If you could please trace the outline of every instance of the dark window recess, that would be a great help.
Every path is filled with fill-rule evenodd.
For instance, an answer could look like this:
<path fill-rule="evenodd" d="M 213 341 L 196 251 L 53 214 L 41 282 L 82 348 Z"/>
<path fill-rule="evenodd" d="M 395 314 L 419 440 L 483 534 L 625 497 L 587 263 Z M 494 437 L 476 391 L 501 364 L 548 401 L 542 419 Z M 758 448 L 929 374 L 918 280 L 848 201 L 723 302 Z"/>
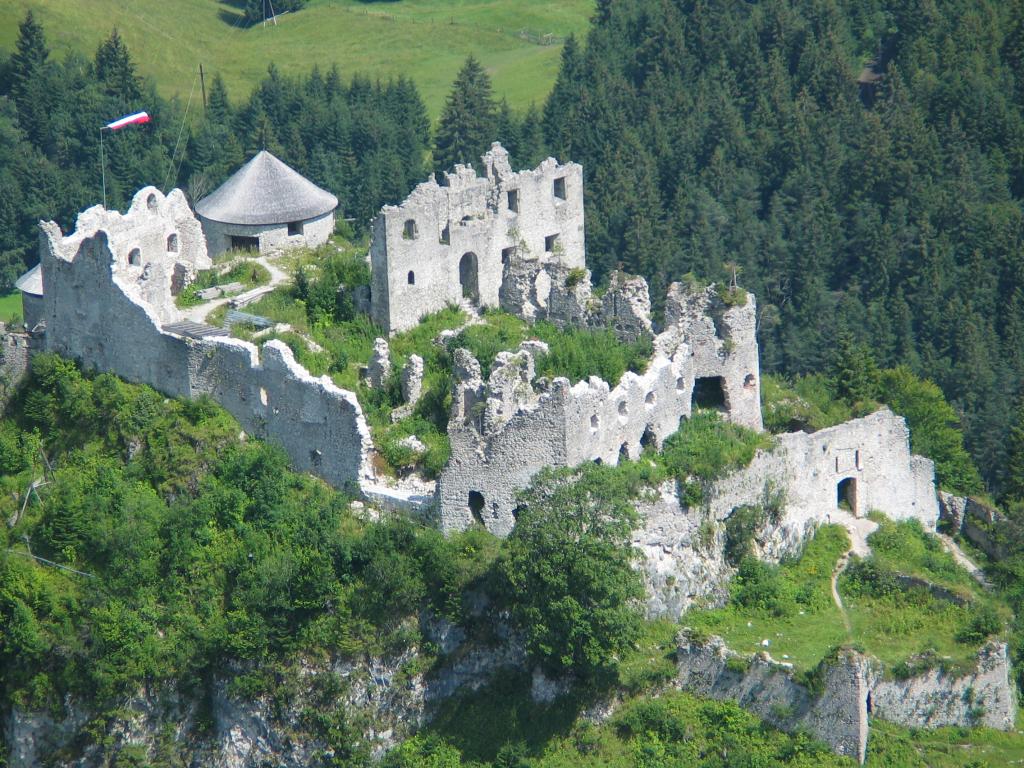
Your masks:
<path fill-rule="evenodd" d="M 257 237 L 241 236 L 233 235 L 230 239 L 232 249 L 243 250 L 259 250 L 259 240 Z"/>
<path fill-rule="evenodd" d="M 412 240 L 417 238 L 418 230 L 415 220 L 410 219 L 405 221 L 403 228 L 403 238 Z"/>
<path fill-rule="evenodd" d="M 555 198 L 563 200 L 567 199 L 566 190 L 566 182 L 564 177 L 561 177 L 554 180 L 553 185 L 553 194 Z"/>
<path fill-rule="evenodd" d="M 519 213 L 519 190 L 507 190 L 507 199 L 509 211 Z"/>
<path fill-rule="evenodd" d="M 137 266 L 141 265 L 141 254 L 140 249 L 136 248 L 131 249 L 128 255 L 128 261 L 130 265 Z"/>
<path fill-rule="evenodd" d="M 447 223 L 440 233 L 439 238 L 439 244 L 450 244 L 450 223 Z"/>
<path fill-rule="evenodd" d="M 692 398 L 692 406 L 696 408 L 710 408 L 722 410 L 726 407 L 724 384 L 722 377 L 704 377 L 695 379 Z"/>
<path fill-rule="evenodd" d="M 545 252 L 549 253 L 553 252 L 556 244 L 558 240 L 559 235 L 557 233 L 545 237 Z"/>
<path fill-rule="evenodd" d="M 510 264 L 511 258 L 514 251 L 514 247 L 503 248 L 501 254 L 501 258 L 502 264 Z"/>
<path fill-rule="evenodd" d="M 468 495 L 468 500 L 470 511 L 475 522 L 484 525 L 482 514 L 485 504 L 484 496 L 479 491 L 471 490 Z"/>
<path fill-rule="evenodd" d="M 300 221 L 296 221 L 294 222 L 289 222 L 288 227 L 288 236 L 297 236 L 303 234 L 303 223 Z"/>
<path fill-rule="evenodd" d="M 178 240 L 178 236 L 176 233 L 172 233 L 172 234 L 168 236 L 166 250 L 169 252 L 178 252 L 179 248 Z"/>
<path fill-rule="evenodd" d="M 415 285 L 415 276 L 414 271 L 409 271 L 407 277 L 407 281 L 409 285 Z"/>

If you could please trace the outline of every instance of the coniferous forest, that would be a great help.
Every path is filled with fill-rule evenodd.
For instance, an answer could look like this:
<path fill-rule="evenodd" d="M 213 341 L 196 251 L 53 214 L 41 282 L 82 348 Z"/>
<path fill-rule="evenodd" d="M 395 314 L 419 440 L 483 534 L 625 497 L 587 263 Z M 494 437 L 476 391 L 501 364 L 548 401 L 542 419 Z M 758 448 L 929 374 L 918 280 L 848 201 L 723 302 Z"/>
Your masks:
<path fill-rule="evenodd" d="M 211 72 L 207 105 L 164 100 L 135 73 L 132 57 L 115 30 L 90 59 L 51 55 L 45 31 L 31 16 L 23 22 L 16 48 L 0 68 L 0 284 L 6 288 L 35 258 L 37 220 L 54 217 L 67 228 L 78 211 L 99 201 L 98 126 L 120 114 L 146 108 L 155 120 L 140 130 L 111 135 L 106 145 L 109 205 L 122 207 L 140 185 L 181 186 L 197 201 L 257 150 L 266 148 L 339 197 L 344 215 L 361 230 L 382 204 L 399 201 L 431 170 L 474 161 L 493 139 L 503 141 L 523 167 L 550 153 L 583 164 L 586 173 L 588 261 L 599 281 L 615 266 L 647 276 L 656 303 L 669 283 L 689 273 L 718 280 L 727 261 L 740 266 L 740 282 L 758 296 L 762 367 L 790 374 L 827 369 L 842 336 L 866 343 L 880 366 L 903 364 L 938 383 L 960 415 L 970 451 L 997 496 L 1007 485 L 1009 432 L 1024 373 L 1024 253 L 1022 249 L 1024 176 L 1024 3 L 961 0 L 708 2 L 652 0 L 600 1 L 587 39 L 567 41 L 557 82 L 546 104 L 517 115 L 493 97 L 486 71 L 472 57 L 457 78 L 435 131 L 412 79 L 375 82 L 363 76 L 313 68 L 305 78 L 284 77 L 272 66 L 253 94 L 230 94 Z M 862 77 L 868 62 L 881 77 Z"/>

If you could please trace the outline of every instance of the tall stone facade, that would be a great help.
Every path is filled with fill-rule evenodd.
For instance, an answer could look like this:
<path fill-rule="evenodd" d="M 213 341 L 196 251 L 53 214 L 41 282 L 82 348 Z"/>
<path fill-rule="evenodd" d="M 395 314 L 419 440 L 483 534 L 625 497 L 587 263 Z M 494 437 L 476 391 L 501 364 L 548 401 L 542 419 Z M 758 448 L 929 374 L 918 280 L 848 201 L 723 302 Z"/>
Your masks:
<path fill-rule="evenodd" d="M 595 377 L 575 384 L 564 378 L 535 380 L 535 355 L 544 351 L 529 341 L 519 351 L 500 353 L 487 382 L 483 381 L 479 364 L 465 349 L 455 352 L 455 383 L 448 432 L 453 452 L 437 486 L 440 523 L 445 530 L 462 529 L 477 521 L 497 535 L 508 535 L 515 523 L 515 497 L 542 468 L 575 466 L 588 461 L 616 464 L 621 458 L 636 459 L 646 445 L 660 446 L 690 414 L 694 404 L 720 408 L 727 418 L 754 429 L 761 429 L 757 343 L 754 333 L 755 299 L 750 295 L 742 305 L 727 307 L 712 289 L 691 292 L 673 285 L 667 313 L 675 322 L 654 340 L 655 353 L 644 374 L 628 372 L 614 385 Z M 698 401 L 707 392 L 707 402 Z"/>
<path fill-rule="evenodd" d="M 181 322 L 172 297 L 179 277 L 184 280 L 196 266 L 203 264 L 206 254 L 199 226 L 178 190 L 165 198 L 153 188 L 139 192 L 127 216 L 95 206 L 79 217 L 77 230 L 65 237 L 54 222 L 42 224 L 40 257 L 44 283 L 45 349 L 79 361 L 86 367 L 114 373 L 130 381 L 148 384 L 171 396 L 210 396 L 236 417 L 246 431 L 283 447 L 298 470 L 312 472 L 338 487 L 372 475 L 370 434 L 355 394 L 337 388 L 328 377 L 314 377 L 295 361 L 286 344 L 269 340 L 260 350 L 253 344 L 224 336 L 206 335 Z M 167 247 L 172 229 L 179 237 L 177 251 Z"/>
<path fill-rule="evenodd" d="M 442 185 L 433 178 L 417 186 L 400 206 L 385 206 L 373 223 L 370 253 L 372 275 L 371 292 L 371 315 L 389 334 L 415 326 L 422 316 L 467 299 L 479 307 L 498 307 L 503 265 L 515 257 L 580 269 L 584 267 L 583 175 L 581 165 L 570 163 L 562 165 L 550 157 L 533 170 L 512 172 L 506 151 L 497 142 L 482 158 L 487 175 L 479 177 L 472 167 L 458 165 L 453 173 L 444 173 Z"/>

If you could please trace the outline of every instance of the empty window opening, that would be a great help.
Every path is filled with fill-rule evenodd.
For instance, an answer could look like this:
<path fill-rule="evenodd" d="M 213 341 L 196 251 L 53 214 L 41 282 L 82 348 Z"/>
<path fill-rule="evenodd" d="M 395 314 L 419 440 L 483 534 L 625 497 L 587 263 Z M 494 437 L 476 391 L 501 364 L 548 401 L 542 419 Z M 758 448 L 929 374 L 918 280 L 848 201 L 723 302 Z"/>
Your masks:
<path fill-rule="evenodd" d="M 651 426 L 647 425 L 641 437 L 640 442 L 641 449 L 653 448 L 657 448 L 657 439 Z"/>
<path fill-rule="evenodd" d="M 479 295 L 478 274 L 478 260 L 476 254 L 472 252 L 467 252 L 462 257 L 459 264 L 459 279 L 462 290 L 463 297 L 468 299 L 477 305 L 480 299 Z"/>
<path fill-rule="evenodd" d="M 514 252 L 514 247 L 503 248 L 501 254 L 501 260 L 503 265 L 507 265 L 510 264 L 513 252 Z"/>
<path fill-rule="evenodd" d="M 259 250 L 259 240 L 257 237 L 232 235 L 230 239 L 231 241 L 231 248 L 241 250 Z"/>
<path fill-rule="evenodd" d="M 619 401 L 617 406 L 619 415 L 624 418 L 628 416 L 628 406 L 625 400 Z"/>
<path fill-rule="evenodd" d="M 558 241 L 559 236 L 557 233 L 545 237 L 544 246 L 545 252 L 552 253 L 555 249 L 556 245 Z"/>
<path fill-rule="evenodd" d="M 754 387 L 756 382 L 755 376 L 752 374 L 747 374 L 744 380 L 743 386 L 749 389 Z"/>
<path fill-rule="evenodd" d="M 137 266 L 141 265 L 141 252 L 139 248 L 134 248 L 129 251 L 128 257 L 128 262 L 130 265 Z"/>
<path fill-rule="evenodd" d="M 676 385 L 676 389 L 677 393 L 681 394 L 685 392 L 687 384 L 685 377 L 681 376 L 677 378 Z"/>
<path fill-rule="evenodd" d="M 508 208 L 510 212 L 519 213 L 519 190 L 507 190 L 507 196 Z"/>
<path fill-rule="evenodd" d="M 724 410 L 726 404 L 724 388 L 724 382 L 722 377 L 702 377 L 695 380 L 692 398 L 692 407 L 700 408 Z"/>
<path fill-rule="evenodd" d="M 299 236 L 303 234 L 303 223 L 300 221 L 288 222 L 288 236 Z"/>
<path fill-rule="evenodd" d="M 553 184 L 553 194 L 556 199 L 566 200 L 566 181 L 564 177 L 554 179 Z"/>
<path fill-rule="evenodd" d="M 410 240 L 416 239 L 418 235 L 418 230 L 416 222 L 414 219 L 409 219 L 404 222 L 403 231 L 403 238 Z"/>
<path fill-rule="evenodd" d="M 474 490 L 470 490 L 468 496 L 468 502 L 470 511 L 474 521 L 478 523 L 482 526 L 484 525 L 482 514 L 485 506 L 485 499 L 481 492 Z"/>
<path fill-rule="evenodd" d="M 260 401 L 263 406 L 268 406 L 268 394 L 266 390 L 261 387 L 259 391 L 259 395 Z"/>
<path fill-rule="evenodd" d="M 600 424 L 599 418 L 596 414 L 591 416 L 590 421 L 590 428 L 592 432 L 597 432 L 599 428 Z"/>
<path fill-rule="evenodd" d="M 317 468 L 321 467 L 322 463 L 322 452 L 317 449 L 312 449 L 310 452 L 310 459 L 313 466 Z"/>
<path fill-rule="evenodd" d="M 838 483 L 837 488 L 837 506 L 842 509 L 857 515 L 857 503 L 856 482 L 856 478 L 845 478 Z"/>
<path fill-rule="evenodd" d="M 147 206 L 149 210 L 153 211 L 157 209 L 157 199 L 155 194 L 150 194 L 147 198 Z"/>
<path fill-rule="evenodd" d="M 175 233 L 173 233 L 168 236 L 166 246 L 166 250 L 169 252 L 178 252 L 179 248 L 178 235 Z"/>
<path fill-rule="evenodd" d="M 407 283 L 410 285 L 415 285 L 415 276 L 414 271 L 410 270 L 407 275 Z"/>
<path fill-rule="evenodd" d="M 441 231 L 439 237 L 439 244 L 450 244 L 450 223 L 447 223 Z"/>
<path fill-rule="evenodd" d="M 630 460 L 629 451 L 627 443 L 623 443 L 620 447 L 618 460 L 620 464 L 621 463 Z"/>
<path fill-rule="evenodd" d="M 645 403 L 648 408 L 650 408 L 654 406 L 656 402 L 656 393 L 652 391 L 646 394 L 645 399 Z"/>

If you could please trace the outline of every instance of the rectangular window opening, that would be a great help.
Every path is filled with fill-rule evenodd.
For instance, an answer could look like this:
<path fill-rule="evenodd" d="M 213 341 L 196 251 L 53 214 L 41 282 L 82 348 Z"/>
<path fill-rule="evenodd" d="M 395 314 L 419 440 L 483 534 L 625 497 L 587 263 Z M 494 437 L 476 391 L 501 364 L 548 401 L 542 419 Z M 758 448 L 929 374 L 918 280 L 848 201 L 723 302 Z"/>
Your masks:
<path fill-rule="evenodd" d="M 288 236 L 297 236 L 303 234 L 303 223 L 300 221 L 297 221 L 288 223 Z"/>
<path fill-rule="evenodd" d="M 557 233 L 545 237 L 545 253 L 552 253 L 555 249 L 558 239 L 559 235 Z"/>
<path fill-rule="evenodd" d="M 519 194 L 518 190 L 508 190 L 507 193 L 508 208 L 510 212 L 519 213 Z"/>
<path fill-rule="evenodd" d="M 553 183 L 553 193 L 555 198 L 563 200 L 567 199 L 566 188 L 566 181 L 564 177 L 560 177 L 555 179 Z"/>

